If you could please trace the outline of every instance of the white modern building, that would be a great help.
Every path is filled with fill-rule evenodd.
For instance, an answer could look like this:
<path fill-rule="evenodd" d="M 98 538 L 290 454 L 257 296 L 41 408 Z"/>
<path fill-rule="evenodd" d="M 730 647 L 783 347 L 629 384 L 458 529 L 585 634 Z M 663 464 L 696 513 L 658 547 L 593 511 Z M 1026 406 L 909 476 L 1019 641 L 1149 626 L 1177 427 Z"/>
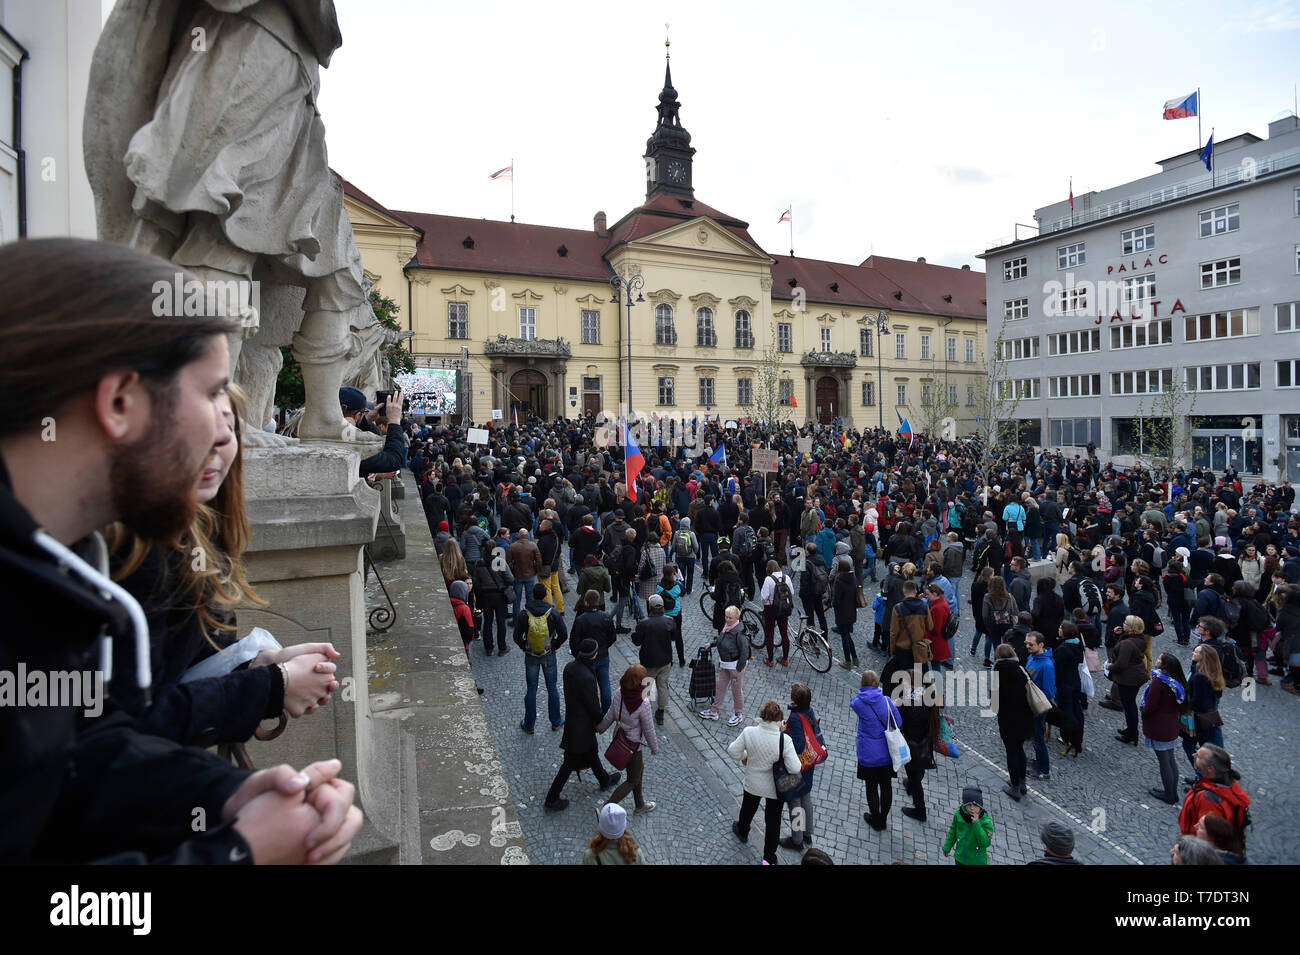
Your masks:
<path fill-rule="evenodd" d="M 1101 458 L 1126 463 L 1145 450 L 1142 419 L 1152 413 L 1154 398 L 1176 381 L 1188 390 L 1191 462 L 1218 471 L 1229 465 L 1270 480 L 1300 480 L 1300 121 L 1291 114 L 1269 123 L 1267 140 L 1247 133 L 1214 144 L 1213 171 L 1207 171 L 1195 150 L 1158 162 L 1159 173 L 1109 189 L 1037 209 L 1037 233 L 985 251 L 990 358 L 1004 356 L 1008 391 L 1020 396 L 1015 412 L 1022 438 L 1050 448 L 1095 445 Z"/>
<path fill-rule="evenodd" d="M 26 237 L 61 236 L 96 238 L 93 196 L 84 168 L 81 134 L 90 61 L 112 0 L 0 0 L 0 242 Z"/>

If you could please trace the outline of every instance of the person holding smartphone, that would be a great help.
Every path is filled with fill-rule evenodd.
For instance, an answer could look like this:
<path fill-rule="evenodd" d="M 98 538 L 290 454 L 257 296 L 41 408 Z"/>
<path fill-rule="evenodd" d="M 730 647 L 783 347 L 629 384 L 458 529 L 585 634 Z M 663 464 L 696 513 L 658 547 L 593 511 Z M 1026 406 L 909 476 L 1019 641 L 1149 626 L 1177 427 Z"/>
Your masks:
<path fill-rule="evenodd" d="M 386 396 L 386 400 L 376 403 L 373 420 L 377 423 L 379 433 L 385 436 L 385 447 L 376 454 L 362 460 L 359 473 L 363 477 L 377 473 L 400 471 L 405 462 L 407 454 L 407 442 L 405 434 L 400 426 L 403 402 L 401 389 L 397 389 L 390 394 L 386 392 L 377 392 L 377 397 Z M 345 386 L 339 389 L 339 400 L 344 417 L 360 428 L 366 429 L 363 419 L 370 421 L 366 399 L 360 389 Z"/>

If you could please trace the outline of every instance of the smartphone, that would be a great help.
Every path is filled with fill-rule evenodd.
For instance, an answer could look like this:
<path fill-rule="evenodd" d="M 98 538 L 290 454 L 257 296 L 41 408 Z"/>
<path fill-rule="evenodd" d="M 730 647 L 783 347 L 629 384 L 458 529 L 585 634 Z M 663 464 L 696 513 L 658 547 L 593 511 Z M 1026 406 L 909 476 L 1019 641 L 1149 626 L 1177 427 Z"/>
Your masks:
<path fill-rule="evenodd" d="M 376 409 L 380 409 L 386 404 L 388 399 L 394 392 L 387 390 L 378 390 L 376 393 L 375 403 Z"/>

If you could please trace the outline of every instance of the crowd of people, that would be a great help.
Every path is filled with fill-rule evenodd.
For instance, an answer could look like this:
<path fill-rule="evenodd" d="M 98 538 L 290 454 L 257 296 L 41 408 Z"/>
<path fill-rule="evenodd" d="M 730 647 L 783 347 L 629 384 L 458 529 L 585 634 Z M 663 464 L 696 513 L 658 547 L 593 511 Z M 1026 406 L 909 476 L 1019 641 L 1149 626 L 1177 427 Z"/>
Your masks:
<path fill-rule="evenodd" d="M 506 629 L 525 657 L 524 733 L 534 732 L 538 673 L 545 674 L 551 728 L 564 731 L 565 762 L 544 803 L 555 812 L 568 805 L 560 793 L 571 770 L 590 767 L 603 789 L 614 789 L 628 761 L 602 766 L 598 733 L 614 725 L 638 758 L 664 721 L 669 675 L 693 656 L 718 658 L 711 700 L 697 717 L 741 727 L 729 751 L 746 762 L 745 799 L 734 832 L 744 842 L 760 801 L 766 801 L 764 862 L 775 863 L 777 845 L 807 849 L 813 841 L 812 775 L 820 729 L 802 684 L 793 685 L 788 710 L 768 699 L 751 715 L 743 702 L 746 665 L 789 666 L 791 616 L 828 635 L 833 625 L 841 667 L 861 670 L 861 688 L 852 702 L 869 827 L 884 829 L 896 776 L 905 769 L 906 816 L 925 821 L 924 772 L 952 741 L 952 720 L 915 674 L 955 668 L 962 648 L 995 677 L 997 722 L 1006 751 L 1008 797 L 1019 801 L 1032 781 L 1050 784 L 1053 739 L 1062 758 L 1077 759 L 1102 747 L 1085 732 L 1093 705 L 1124 712 L 1117 740 L 1153 750 L 1154 798 L 1183 805 L 1182 835 L 1213 842 L 1220 858 L 1242 857 L 1250 801 L 1231 768 L 1218 701 L 1244 682 L 1295 695 L 1300 667 L 1300 520 L 1291 483 L 1243 485 L 1239 474 L 1192 467 L 1172 473 L 1102 462 L 1094 453 L 940 440 L 831 426 L 706 422 L 694 452 L 655 439 L 639 441 L 645 464 L 628 487 L 620 440 L 609 441 L 596 421 L 586 417 L 489 427 L 488 444 L 471 444 L 458 426 L 407 424 L 412 470 L 448 586 L 471 584 L 466 646 L 481 636 L 486 656 L 507 654 Z M 977 796 L 955 808 L 953 839 L 965 861 L 981 861 L 993 821 Z M 700 587 L 712 593 L 714 637 L 688 654 L 681 631 L 684 601 Z M 610 688 L 609 649 L 626 633 L 637 662 Z M 638 760 L 614 798 L 635 793 L 637 813 L 655 807 L 641 796 L 645 765 Z M 749 466 L 756 447 L 778 452 L 778 470 L 761 474 Z M 742 615 L 760 613 L 763 649 L 752 650 Z M 804 781 L 776 791 L 776 760 Z M 567 639 L 573 659 L 559 678 L 556 652 Z M 791 835 L 779 843 L 782 804 L 791 808 Z M 1201 823 L 1207 813 L 1227 820 L 1234 835 Z M 1179 794 L 1178 749 L 1185 753 L 1187 796 Z M 1064 846 L 1060 832 L 1043 833 L 1044 845 Z M 905 743 L 911 759 L 899 762 L 895 737 Z M 858 647 L 877 655 L 864 669 Z M 961 624 L 964 603 L 974 623 Z"/>

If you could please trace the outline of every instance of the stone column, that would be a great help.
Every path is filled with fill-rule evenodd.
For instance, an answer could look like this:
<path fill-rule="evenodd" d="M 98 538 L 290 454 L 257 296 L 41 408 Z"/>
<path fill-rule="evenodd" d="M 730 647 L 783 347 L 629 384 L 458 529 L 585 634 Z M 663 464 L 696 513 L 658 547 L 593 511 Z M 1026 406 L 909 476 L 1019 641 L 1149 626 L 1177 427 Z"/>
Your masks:
<path fill-rule="evenodd" d="M 805 423 L 816 423 L 815 395 L 814 374 L 810 369 L 804 368 L 805 382 Z"/>
<path fill-rule="evenodd" d="M 839 373 L 840 387 L 840 415 L 843 420 L 845 429 L 850 429 L 854 427 L 851 398 L 851 370 L 844 370 Z"/>

